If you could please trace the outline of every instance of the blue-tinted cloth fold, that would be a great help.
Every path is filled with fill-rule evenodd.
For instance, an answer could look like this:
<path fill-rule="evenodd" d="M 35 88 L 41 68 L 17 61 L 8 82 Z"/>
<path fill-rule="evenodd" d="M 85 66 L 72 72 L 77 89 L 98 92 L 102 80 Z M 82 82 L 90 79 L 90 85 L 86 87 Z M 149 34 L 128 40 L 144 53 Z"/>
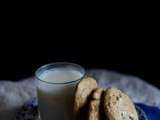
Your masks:
<path fill-rule="evenodd" d="M 154 107 L 146 105 L 139 103 L 135 105 L 139 106 L 144 112 L 145 112 L 148 119 L 149 120 L 160 120 L 160 109 L 158 107 Z"/>

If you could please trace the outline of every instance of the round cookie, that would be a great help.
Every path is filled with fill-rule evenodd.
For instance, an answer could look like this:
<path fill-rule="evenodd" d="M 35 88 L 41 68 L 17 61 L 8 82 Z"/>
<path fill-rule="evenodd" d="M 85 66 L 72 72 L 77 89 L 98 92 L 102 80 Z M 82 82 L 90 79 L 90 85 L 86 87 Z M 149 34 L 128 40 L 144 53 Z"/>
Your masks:
<path fill-rule="evenodd" d="M 111 87 L 111 88 L 106 89 L 105 93 L 104 94 L 104 109 L 106 117 L 110 120 L 138 120 L 138 117 L 134 104 L 130 98 L 125 94 L 121 91 L 116 88 Z"/>
<path fill-rule="evenodd" d="M 74 114 L 73 119 L 76 120 L 80 118 L 77 118 L 78 114 L 79 114 L 81 109 L 87 104 L 89 96 L 91 95 L 92 91 L 98 87 L 96 80 L 92 77 L 90 76 L 85 76 L 78 84 L 76 87 L 75 93 L 74 104 L 74 112 L 73 110 Z"/>
<path fill-rule="evenodd" d="M 100 120 L 100 115 L 99 111 L 100 107 L 99 109 L 100 105 L 100 101 L 98 100 L 93 100 L 91 101 L 90 101 L 89 105 L 89 109 L 88 113 L 89 111 L 88 116 L 88 120 Z"/>
<path fill-rule="evenodd" d="M 101 88 L 96 88 L 93 92 L 91 102 L 90 100 L 89 107 L 88 116 L 88 120 L 100 120 L 101 116 L 100 111 L 101 107 L 100 109 L 101 99 L 101 98 L 103 91 L 103 89 Z"/>

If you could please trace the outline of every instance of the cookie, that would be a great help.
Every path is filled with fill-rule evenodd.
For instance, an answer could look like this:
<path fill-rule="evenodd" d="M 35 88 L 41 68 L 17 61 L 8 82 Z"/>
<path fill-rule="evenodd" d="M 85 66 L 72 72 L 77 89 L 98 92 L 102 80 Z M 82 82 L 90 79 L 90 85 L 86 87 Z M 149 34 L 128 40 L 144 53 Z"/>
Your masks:
<path fill-rule="evenodd" d="M 100 111 L 101 107 L 100 109 L 101 98 L 103 90 L 102 88 L 98 88 L 94 90 L 92 96 L 92 98 L 89 104 L 89 108 L 87 109 L 89 109 L 88 116 L 88 120 L 100 120 L 101 116 Z"/>
<path fill-rule="evenodd" d="M 79 115 L 80 114 L 82 109 L 84 108 L 88 101 L 89 96 L 91 95 L 92 91 L 98 87 L 96 80 L 92 77 L 90 76 L 85 76 L 78 84 L 76 87 L 75 93 L 74 104 L 74 109 L 73 114 L 74 114 L 73 116 L 74 120 L 77 120 Z"/>
<path fill-rule="evenodd" d="M 92 99 L 95 100 L 100 100 L 101 98 L 102 93 L 104 89 L 99 87 L 95 89 L 92 94 Z"/>
<path fill-rule="evenodd" d="M 116 88 L 112 88 L 114 87 L 110 88 L 109 88 L 105 91 L 104 96 L 104 108 L 105 114 L 108 119 L 109 120 L 138 120 L 138 116 L 136 111 L 135 106 L 131 99 L 125 94 L 121 91 Z"/>

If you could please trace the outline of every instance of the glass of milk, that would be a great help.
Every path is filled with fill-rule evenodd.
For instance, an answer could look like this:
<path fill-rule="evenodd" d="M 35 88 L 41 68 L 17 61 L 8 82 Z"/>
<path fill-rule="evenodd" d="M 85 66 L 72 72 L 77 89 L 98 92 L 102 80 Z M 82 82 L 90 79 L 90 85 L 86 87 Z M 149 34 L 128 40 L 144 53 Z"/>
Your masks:
<path fill-rule="evenodd" d="M 61 62 L 57 63 L 53 63 L 45 65 L 41 67 L 37 70 L 35 74 L 36 78 L 37 90 L 38 101 L 40 117 L 41 120 L 71 120 L 72 118 L 72 113 L 74 94 L 75 87 L 78 82 L 83 78 L 85 74 L 85 70 L 79 65 L 71 63 Z"/>

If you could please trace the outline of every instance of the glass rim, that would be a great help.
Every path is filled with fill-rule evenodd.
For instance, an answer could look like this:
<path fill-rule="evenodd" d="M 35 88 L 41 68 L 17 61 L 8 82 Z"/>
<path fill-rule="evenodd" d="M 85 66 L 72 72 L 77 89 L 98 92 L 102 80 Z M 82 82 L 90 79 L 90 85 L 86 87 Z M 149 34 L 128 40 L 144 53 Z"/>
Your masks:
<path fill-rule="evenodd" d="M 45 83 L 50 84 L 68 84 L 73 83 L 79 80 L 83 79 L 86 73 L 85 69 L 80 65 L 76 64 L 77 63 L 65 62 L 53 62 L 55 63 L 51 63 L 43 65 L 40 67 L 35 71 L 35 75 L 36 79 Z M 39 77 L 38 73 L 43 69 L 53 65 L 53 66 L 56 65 L 61 65 L 62 64 L 67 65 L 71 65 L 81 69 L 83 72 L 82 76 L 79 78 L 74 80 L 63 82 L 51 82 L 45 81 Z"/>

